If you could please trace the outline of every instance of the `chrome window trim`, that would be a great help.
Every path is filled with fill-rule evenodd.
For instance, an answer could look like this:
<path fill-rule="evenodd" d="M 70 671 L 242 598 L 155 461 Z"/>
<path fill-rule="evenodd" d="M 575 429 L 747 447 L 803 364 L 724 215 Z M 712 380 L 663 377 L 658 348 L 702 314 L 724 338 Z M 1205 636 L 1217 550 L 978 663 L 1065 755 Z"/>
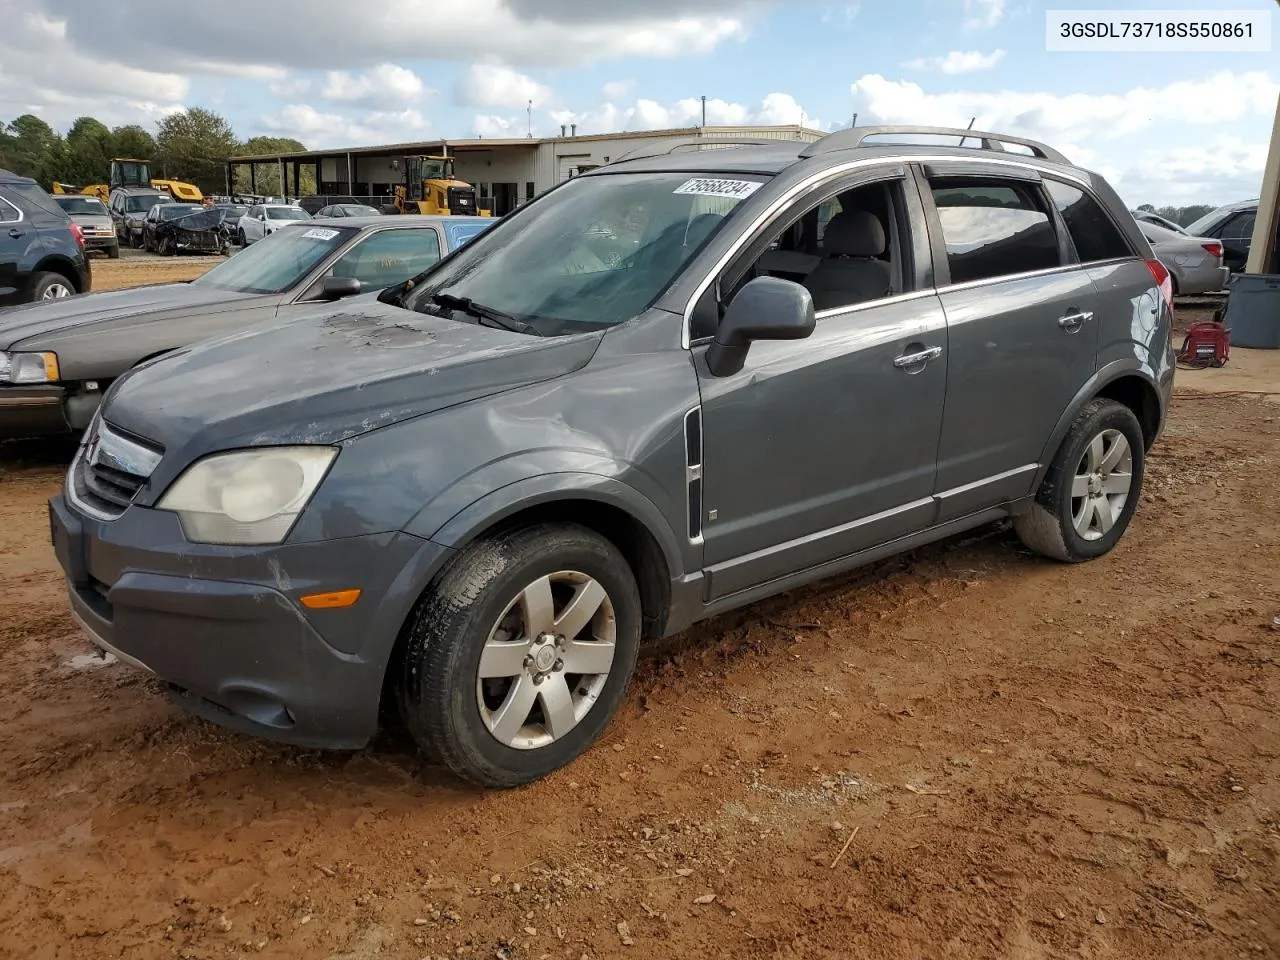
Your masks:
<path fill-rule="evenodd" d="M 827 167 L 795 184 L 778 197 L 749 224 L 696 287 L 685 305 L 682 316 L 681 348 L 689 350 L 692 310 L 711 284 L 764 224 L 801 194 L 850 172 L 866 167 L 896 163 L 972 163 L 975 158 L 925 155 L 870 156 Z M 1042 175 L 1049 172 L 1056 176 L 1070 180 L 1087 189 L 1089 183 L 1079 176 L 1050 167 L 1043 167 L 1027 158 L 1023 160 L 982 157 L 983 162 L 1007 167 L 1031 169 Z M 886 301 L 869 301 L 868 305 L 882 303 Z M 929 291 L 913 291 L 913 293 L 926 293 Z"/>

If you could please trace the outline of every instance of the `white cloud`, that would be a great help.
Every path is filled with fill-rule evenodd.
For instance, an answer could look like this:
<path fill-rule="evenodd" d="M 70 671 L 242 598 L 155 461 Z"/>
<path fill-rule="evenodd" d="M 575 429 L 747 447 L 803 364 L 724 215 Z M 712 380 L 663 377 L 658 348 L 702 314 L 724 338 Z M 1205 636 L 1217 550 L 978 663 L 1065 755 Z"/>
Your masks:
<path fill-rule="evenodd" d="M 975 31 L 993 28 L 999 24 L 1003 18 L 1005 10 L 1005 0 L 964 0 L 964 10 L 966 17 L 964 23 L 964 29 L 968 31 Z"/>
<path fill-rule="evenodd" d="M 936 72 L 951 75 L 956 75 L 981 71 L 993 68 L 1005 57 L 1004 49 L 997 49 L 988 54 L 975 51 L 951 51 L 944 56 L 927 58 L 916 58 L 904 64 L 908 69 Z"/>
<path fill-rule="evenodd" d="M 286 100 L 295 99 L 311 89 L 311 80 L 303 78 L 297 78 L 290 80 L 283 80 L 269 84 L 269 90 L 273 96 Z"/>
<path fill-rule="evenodd" d="M 455 94 L 458 102 L 465 106 L 511 108 L 525 107 L 531 99 L 536 107 L 546 105 L 553 97 L 552 89 L 509 67 L 495 64 L 473 64 L 456 83 Z"/>
<path fill-rule="evenodd" d="M 856 3 L 851 3 L 840 6 L 829 6 L 825 8 L 820 19 L 823 24 L 842 24 L 847 26 L 855 20 L 860 11 L 860 5 Z"/>
<path fill-rule="evenodd" d="M 1200 79 L 1179 81 L 1159 87 L 1138 87 L 1116 94 L 1064 94 L 1010 91 L 985 92 L 957 90 L 932 94 L 915 82 L 889 80 L 875 73 L 860 77 L 850 88 L 862 122 L 934 124 L 964 127 L 975 116 L 975 128 L 1032 136 L 1057 144 L 1067 141 L 1093 142 L 1146 130 L 1159 123 L 1212 124 L 1238 120 L 1250 116 L 1271 117 L 1280 87 L 1265 71 L 1242 73 L 1223 72 Z"/>
<path fill-rule="evenodd" d="M 295 138 L 307 144 L 309 148 L 329 148 L 376 143 L 399 142 L 427 135 L 430 131 L 430 123 L 419 110 L 412 108 L 399 111 L 377 111 L 361 114 L 358 119 L 335 113 L 322 112 L 308 104 L 289 104 L 275 113 L 261 117 L 260 126 L 275 135 Z"/>
<path fill-rule="evenodd" d="M 431 93 L 418 75 L 411 70 L 391 63 L 382 63 L 362 74 L 352 74 L 345 71 L 329 71 L 326 75 L 326 81 L 320 95 L 325 99 L 349 103 L 365 103 L 373 106 L 404 101 L 422 100 Z"/>
<path fill-rule="evenodd" d="M 629 108 L 608 101 L 586 111 L 556 110 L 549 113 L 556 124 L 577 123 L 579 134 L 691 127 L 701 123 L 703 105 L 699 98 L 685 98 L 668 105 L 646 98 L 639 98 Z M 820 127 L 820 120 L 806 112 L 791 94 L 774 92 L 769 94 L 755 108 L 718 98 L 706 100 L 706 118 L 709 126 L 723 126 L 799 124 L 803 120 L 808 127 Z"/>
<path fill-rule="evenodd" d="M 602 93 L 607 101 L 614 101 L 622 99 L 628 96 L 634 91 L 636 84 L 634 79 L 626 79 L 624 80 L 612 81 L 605 83 L 602 89 Z"/>
<path fill-rule="evenodd" d="M 1224 203 L 1258 197 L 1269 145 L 1263 141 L 1251 143 L 1235 136 L 1223 135 L 1201 145 L 1145 151 L 1137 163 L 1108 176 L 1108 180 L 1131 206 L 1146 202 L 1162 205 L 1185 205 L 1195 203 Z"/>
<path fill-rule="evenodd" d="M 474 117 L 472 130 L 476 136 L 491 138 L 508 138 L 520 135 L 523 131 L 518 126 L 519 121 L 512 118 L 481 114 Z"/>
<path fill-rule="evenodd" d="M 765 5 L 759 0 L 649 0 L 644 4 L 493 0 L 473 0 L 452 4 L 429 0 L 307 0 L 305 17 L 299 17 L 297 3 L 263 3 L 259 0 L 220 0 L 215 4 L 174 5 L 172 0 L 111 0 L 106 15 L 84 16 L 85 0 L 3 0 L 5 26 L 11 22 L 7 7 L 18 4 L 50 12 L 66 21 L 67 36 L 89 49 L 126 50 L 135 65 L 166 65 L 219 50 L 218 59 L 296 68 L 332 69 L 335 55 L 353 67 L 398 60 L 446 60 L 468 62 L 487 57 L 518 68 L 536 66 L 564 67 L 625 57 L 674 57 L 708 52 L 726 41 L 747 35 L 747 16 Z"/>

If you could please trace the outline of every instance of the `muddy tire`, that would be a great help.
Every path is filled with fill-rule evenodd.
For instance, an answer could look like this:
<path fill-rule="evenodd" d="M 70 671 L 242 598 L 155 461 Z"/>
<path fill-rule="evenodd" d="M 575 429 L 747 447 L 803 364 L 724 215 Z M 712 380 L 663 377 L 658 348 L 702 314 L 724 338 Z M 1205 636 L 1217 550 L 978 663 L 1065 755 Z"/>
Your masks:
<path fill-rule="evenodd" d="M 1085 406 L 1076 417 L 1048 469 L 1030 511 L 1014 518 L 1014 529 L 1027 548 L 1053 559 L 1073 563 L 1097 558 L 1109 552 L 1123 535 L 1137 506 L 1144 476 L 1145 450 L 1142 429 L 1131 409 L 1111 399 L 1097 398 Z"/>
<path fill-rule="evenodd" d="M 574 524 L 532 526 L 478 542 L 466 549 L 432 587 L 416 611 L 397 667 L 396 690 L 401 717 L 424 753 L 467 780 L 489 787 L 511 787 L 534 781 L 571 762 L 595 742 L 621 704 L 633 670 L 641 636 L 642 611 L 634 574 L 617 548 L 594 532 Z"/>

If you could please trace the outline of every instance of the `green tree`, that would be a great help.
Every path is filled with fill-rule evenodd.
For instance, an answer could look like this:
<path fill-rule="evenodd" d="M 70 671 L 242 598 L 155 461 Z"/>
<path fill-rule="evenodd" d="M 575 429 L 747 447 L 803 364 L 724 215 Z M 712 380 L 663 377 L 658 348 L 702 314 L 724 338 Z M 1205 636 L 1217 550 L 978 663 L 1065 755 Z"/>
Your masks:
<path fill-rule="evenodd" d="M 213 112 L 197 106 L 172 114 L 159 121 L 156 141 L 156 163 L 153 167 L 153 176 L 159 174 L 166 178 L 183 180 L 196 184 L 205 193 L 217 193 L 225 189 L 225 160 L 237 150 L 238 144 L 228 120 Z"/>
<path fill-rule="evenodd" d="M 121 158 L 145 160 L 152 160 L 156 153 L 156 144 L 152 134 L 137 124 L 115 127 L 112 132 L 112 156 Z"/>
<path fill-rule="evenodd" d="M 258 136 L 249 139 L 242 143 L 236 153 L 240 155 L 274 155 L 306 151 L 305 145 L 296 139 L 279 137 Z M 279 195 L 282 191 L 278 164 L 264 163 L 257 166 L 256 189 L 259 194 Z M 288 172 L 291 195 L 313 195 L 317 189 L 314 166 L 307 164 L 299 169 L 300 184 L 294 184 L 291 165 Z M 235 167 L 233 189 L 237 192 L 246 193 L 250 192 L 249 168 L 246 164 Z"/>
<path fill-rule="evenodd" d="M 90 184 L 107 182 L 113 150 L 113 136 L 106 126 L 94 118 L 85 116 L 74 121 L 66 136 L 64 158 L 58 178 L 82 186 Z"/>
<path fill-rule="evenodd" d="M 0 142 L 0 153 L 3 157 L 4 166 L 16 173 L 36 179 L 47 186 L 59 176 L 58 168 L 62 161 L 64 145 L 61 137 L 43 120 L 33 114 L 24 114 L 5 126 L 3 138 Z"/>
<path fill-rule="evenodd" d="M 1156 213 L 1156 207 L 1149 203 L 1139 205 L 1136 209 L 1140 211 Z"/>

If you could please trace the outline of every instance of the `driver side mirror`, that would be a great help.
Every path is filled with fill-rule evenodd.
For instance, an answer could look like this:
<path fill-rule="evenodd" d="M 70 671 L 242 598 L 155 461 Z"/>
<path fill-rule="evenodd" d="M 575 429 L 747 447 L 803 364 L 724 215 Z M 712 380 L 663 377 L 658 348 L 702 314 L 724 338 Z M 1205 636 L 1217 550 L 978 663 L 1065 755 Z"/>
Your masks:
<path fill-rule="evenodd" d="M 742 370 L 751 342 L 758 340 L 796 340 L 808 338 L 815 329 L 815 310 L 809 290 L 797 283 L 773 277 L 757 277 L 744 285 L 731 301 L 706 352 L 706 362 L 711 373 L 718 377 L 730 376 Z"/>
<path fill-rule="evenodd" d="M 321 299 L 334 301 L 359 294 L 362 290 L 362 285 L 359 279 L 352 277 L 328 277 L 323 280 L 321 287 Z"/>

